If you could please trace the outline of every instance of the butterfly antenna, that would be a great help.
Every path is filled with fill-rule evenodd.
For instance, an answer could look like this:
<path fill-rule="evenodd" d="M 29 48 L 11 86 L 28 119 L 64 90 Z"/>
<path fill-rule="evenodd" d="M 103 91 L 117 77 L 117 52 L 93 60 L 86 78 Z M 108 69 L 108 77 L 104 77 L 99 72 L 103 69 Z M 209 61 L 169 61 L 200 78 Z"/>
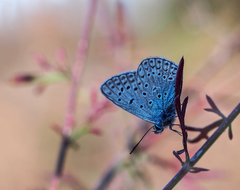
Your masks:
<path fill-rule="evenodd" d="M 133 152 L 137 147 L 143 139 L 148 132 L 154 127 L 152 125 L 152 127 L 147 130 L 147 131 L 136 145 L 135 145 L 130 153 L 131 155 Z"/>

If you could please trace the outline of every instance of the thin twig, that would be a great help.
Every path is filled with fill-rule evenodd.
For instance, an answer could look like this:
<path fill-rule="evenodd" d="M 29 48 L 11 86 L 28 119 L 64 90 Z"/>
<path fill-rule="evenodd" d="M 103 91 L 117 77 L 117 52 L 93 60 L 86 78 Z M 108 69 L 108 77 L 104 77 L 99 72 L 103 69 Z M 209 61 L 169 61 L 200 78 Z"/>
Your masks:
<path fill-rule="evenodd" d="M 186 125 L 186 130 L 189 131 L 200 132 L 200 134 L 198 136 L 191 140 L 189 138 L 188 141 L 190 143 L 194 143 L 198 142 L 203 139 L 208 139 L 209 137 L 208 138 L 208 133 L 212 130 L 218 127 L 223 121 L 223 119 L 220 119 L 210 124 L 203 128 L 198 128 L 187 126 Z"/>
<path fill-rule="evenodd" d="M 214 143 L 220 136 L 228 127 L 237 116 L 240 112 L 240 102 L 228 117 L 227 117 L 213 134 L 205 143 L 197 152 L 191 159 L 189 164 L 185 164 L 172 180 L 164 187 L 164 190 L 173 189 L 178 182 L 187 174 L 190 170 L 200 159 L 206 152 Z"/>
<path fill-rule="evenodd" d="M 91 32 L 96 11 L 97 5 L 97 0 L 91 0 L 89 4 L 89 10 L 84 21 L 81 36 L 78 45 L 77 55 L 76 60 L 72 68 L 72 77 L 70 90 L 67 107 L 62 133 L 62 141 L 57 160 L 57 164 L 55 170 L 55 172 L 50 185 L 50 190 L 54 190 L 58 189 L 59 184 L 61 175 L 62 173 L 64 162 L 66 155 L 66 153 L 70 143 L 70 138 L 74 124 L 75 111 L 77 102 L 77 97 L 82 70 L 85 60 L 87 55 Z"/>
<path fill-rule="evenodd" d="M 117 162 L 115 161 L 112 165 L 111 163 L 109 167 L 102 176 L 99 181 L 96 185 L 96 186 L 91 189 L 94 190 L 102 190 L 107 188 L 113 179 L 116 175 L 121 169 L 123 161 L 122 159 L 121 161 L 117 161 Z"/>

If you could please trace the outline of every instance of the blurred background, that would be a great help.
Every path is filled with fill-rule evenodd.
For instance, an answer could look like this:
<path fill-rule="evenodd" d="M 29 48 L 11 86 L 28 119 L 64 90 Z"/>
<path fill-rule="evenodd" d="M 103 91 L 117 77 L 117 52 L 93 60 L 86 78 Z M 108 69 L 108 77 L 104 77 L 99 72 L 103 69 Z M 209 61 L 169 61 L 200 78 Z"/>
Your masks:
<path fill-rule="evenodd" d="M 170 1 L 148 0 L 98 0 L 97 9 L 90 41 L 90 45 L 81 80 L 76 116 L 75 130 L 87 125 L 96 131 L 78 138 L 79 147 L 77 151 L 70 149 L 66 159 L 63 180 L 59 189 L 92 189 L 102 182 L 105 174 L 121 162 L 121 170 L 112 176 L 107 189 L 162 189 L 173 177 L 182 166 L 172 153 L 173 150 L 180 150 L 182 146 L 181 137 L 167 129 L 160 135 L 149 134 L 143 141 L 135 155 L 129 155 L 130 149 L 143 134 L 146 130 L 141 130 L 146 124 L 134 116 L 113 105 L 108 105 L 111 111 L 103 110 L 99 117 L 92 122 L 86 124 L 86 119 L 92 109 L 93 97 L 97 97 L 99 104 L 105 100 L 99 89 L 100 85 L 109 77 L 123 71 L 135 70 L 142 59 L 151 56 L 162 56 L 178 63 L 183 55 L 185 59 L 183 97 L 189 95 L 189 101 L 186 117 L 186 124 L 198 127 L 203 127 L 219 119 L 217 115 L 202 110 L 208 106 L 205 95 L 210 95 L 221 111 L 227 116 L 239 102 L 240 93 L 239 89 L 240 71 L 240 14 L 239 10 L 240 4 L 238 0 L 221 1 L 217 0 L 204 0 L 200 1 L 188 0 Z M 64 67 L 67 72 L 75 60 L 78 42 L 85 17 L 91 4 L 91 0 L 0 0 L 0 141 L 1 156 L 0 161 L 0 189 L 48 189 L 55 166 L 61 140 L 60 136 L 52 126 L 62 126 L 66 109 L 69 90 L 69 81 L 53 82 L 48 85 L 31 82 L 24 84 L 19 80 L 18 76 L 30 75 L 37 76 L 45 75 L 49 70 L 43 68 L 42 60 L 46 60 L 54 68 Z M 230 141 L 226 131 L 195 166 L 211 169 L 208 173 L 189 174 L 177 185 L 176 189 L 240 189 L 240 164 L 239 137 L 240 129 L 238 125 L 240 120 L 238 117 L 233 123 L 233 140 Z M 193 155 L 205 141 L 203 140 L 198 143 L 189 145 L 190 154 Z M 189 138 L 194 138 L 197 134 L 189 132 Z M 130 165 L 133 158 L 136 167 Z M 122 166 L 129 163 L 129 167 Z"/>

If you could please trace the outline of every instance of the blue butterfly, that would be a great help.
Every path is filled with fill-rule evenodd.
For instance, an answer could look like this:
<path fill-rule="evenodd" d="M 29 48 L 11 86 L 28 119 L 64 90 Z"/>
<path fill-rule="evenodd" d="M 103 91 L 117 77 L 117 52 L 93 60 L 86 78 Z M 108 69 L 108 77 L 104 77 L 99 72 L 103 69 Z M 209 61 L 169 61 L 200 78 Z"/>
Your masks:
<path fill-rule="evenodd" d="M 172 127 L 176 117 L 175 104 L 175 85 L 178 65 L 171 61 L 167 59 L 160 57 L 150 57 L 143 60 L 139 65 L 136 71 L 130 71 L 121 73 L 112 77 L 108 79 L 101 85 L 100 89 L 103 95 L 114 104 L 140 118 L 154 124 L 152 128 L 154 129 L 154 133 L 157 134 L 161 133 L 165 127 L 169 126 L 169 129 L 175 132 L 180 133 L 177 131 L 172 129 Z"/>

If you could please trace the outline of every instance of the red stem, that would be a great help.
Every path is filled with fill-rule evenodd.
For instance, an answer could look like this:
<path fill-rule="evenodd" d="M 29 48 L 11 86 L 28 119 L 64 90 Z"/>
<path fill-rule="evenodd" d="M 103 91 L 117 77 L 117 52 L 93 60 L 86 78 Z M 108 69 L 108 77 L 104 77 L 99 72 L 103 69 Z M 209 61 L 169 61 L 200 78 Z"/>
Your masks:
<path fill-rule="evenodd" d="M 72 76 L 70 89 L 66 113 L 62 132 L 62 136 L 63 136 L 58 158 L 57 157 L 57 162 L 54 175 L 51 182 L 49 189 L 52 190 L 57 190 L 59 185 L 60 179 L 62 172 L 67 151 L 69 143 L 63 143 L 65 142 L 69 142 L 73 127 L 74 127 L 75 115 L 75 111 L 77 102 L 77 98 L 80 80 L 84 63 L 87 55 L 91 32 L 96 11 L 97 5 L 97 0 L 91 0 L 90 3 L 89 9 L 83 23 L 82 31 L 80 39 L 78 45 L 76 60 L 72 68 Z"/>
<path fill-rule="evenodd" d="M 67 112 L 65 116 L 65 119 L 63 129 L 63 134 L 64 136 L 68 136 L 71 134 L 74 123 L 74 119 L 76 103 L 77 96 L 82 69 L 86 58 L 90 39 L 90 36 L 94 19 L 97 6 L 97 0 L 92 0 L 90 4 L 90 8 L 87 14 L 84 22 L 83 27 L 82 33 L 78 44 L 78 48 L 77 55 L 75 63 L 72 68 L 72 78 L 70 92 L 68 101 Z"/>

